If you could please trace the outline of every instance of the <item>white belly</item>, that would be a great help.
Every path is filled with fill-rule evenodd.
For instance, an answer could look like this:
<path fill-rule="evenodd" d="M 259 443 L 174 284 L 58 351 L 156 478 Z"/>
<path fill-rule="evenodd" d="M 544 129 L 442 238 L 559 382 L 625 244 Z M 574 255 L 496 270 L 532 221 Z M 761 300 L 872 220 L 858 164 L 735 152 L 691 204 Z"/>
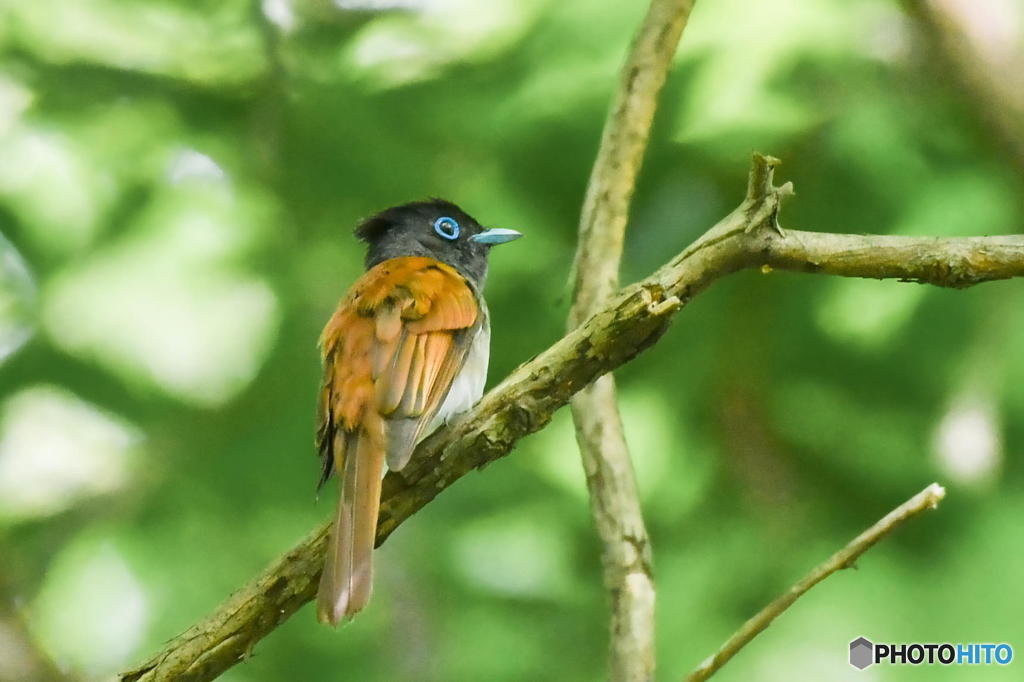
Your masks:
<path fill-rule="evenodd" d="M 489 360 L 490 330 L 486 310 L 484 310 L 485 319 L 472 343 L 463 366 L 455 378 L 449 392 L 433 420 L 425 431 L 424 436 L 430 433 L 454 416 L 471 408 L 482 396 L 486 380 Z"/>

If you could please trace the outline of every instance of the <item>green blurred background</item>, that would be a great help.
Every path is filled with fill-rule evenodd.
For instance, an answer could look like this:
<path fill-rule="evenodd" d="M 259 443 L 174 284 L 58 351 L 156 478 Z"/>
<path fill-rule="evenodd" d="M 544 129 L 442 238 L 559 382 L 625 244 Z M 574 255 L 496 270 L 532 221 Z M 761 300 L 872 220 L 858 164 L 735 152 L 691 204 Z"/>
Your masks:
<path fill-rule="evenodd" d="M 0 0 L 0 590 L 0 678 L 27 680 L 50 661 L 74 679 L 110 679 L 201 617 L 332 513 L 334 492 L 314 498 L 318 467 L 312 445 L 318 331 L 361 268 L 362 252 L 350 232 L 357 219 L 392 204 L 437 195 L 454 199 L 488 225 L 519 228 L 527 238 L 494 254 L 487 294 L 494 324 L 491 384 L 561 336 L 578 211 L 618 69 L 646 4 L 572 0 L 242 1 Z M 858 674 L 845 662 L 849 640 L 1010 642 L 1023 657 L 1024 512 L 1024 287 L 1009 281 L 958 292 L 907 284 L 750 272 L 728 278 L 694 301 L 658 345 L 619 372 L 622 406 L 654 547 L 658 597 L 659 679 L 678 679 L 720 644 L 744 619 L 886 511 L 936 479 L 949 487 L 948 501 L 809 594 L 720 673 L 720 680 L 963 680 L 1019 678 L 1020 669 L 874 669 Z M 1006 154 L 913 19 L 888 0 L 698 1 L 664 94 L 632 214 L 622 281 L 640 279 L 738 204 L 753 148 L 779 156 L 798 193 L 783 212 L 784 225 L 809 230 L 949 235 L 1011 234 L 1024 226 L 1024 164 Z M 379 552 L 375 601 L 355 623 L 336 632 L 319 626 L 307 607 L 262 642 L 225 680 L 597 680 L 605 676 L 606 602 L 569 415 L 565 410 L 508 458 L 463 480 L 404 525 Z M 1017 0 L 990 0 L 961 18 L 992 64 L 1008 77 L 1021 74 L 1024 8 Z"/>

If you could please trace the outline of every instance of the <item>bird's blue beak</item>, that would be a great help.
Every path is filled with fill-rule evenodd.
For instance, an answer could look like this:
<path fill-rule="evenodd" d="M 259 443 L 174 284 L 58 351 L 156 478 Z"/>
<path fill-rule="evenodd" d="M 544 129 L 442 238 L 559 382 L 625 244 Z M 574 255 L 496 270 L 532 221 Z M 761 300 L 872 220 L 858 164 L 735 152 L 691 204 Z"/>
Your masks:
<path fill-rule="evenodd" d="M 515 230 L 498 228 L 493 228 L 477 234 L 470 237 L 470 241 L 491 245 L 501 244 L 512 241 L 521 237 L 521 233 Z"/>

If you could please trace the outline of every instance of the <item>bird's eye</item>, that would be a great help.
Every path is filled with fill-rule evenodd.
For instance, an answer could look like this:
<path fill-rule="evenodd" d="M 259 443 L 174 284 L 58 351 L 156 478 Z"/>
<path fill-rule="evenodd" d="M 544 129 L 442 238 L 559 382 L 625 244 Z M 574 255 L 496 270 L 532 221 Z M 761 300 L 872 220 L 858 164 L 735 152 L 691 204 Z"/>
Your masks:
<path fill-rule="evenodd" d="M 454 240 L 458 238 L 460 233 L 460 228 L 456 220 L 450 217 L 439 217 L 434 223 L 434 229 L 437 234 L 447 240 Z"/>

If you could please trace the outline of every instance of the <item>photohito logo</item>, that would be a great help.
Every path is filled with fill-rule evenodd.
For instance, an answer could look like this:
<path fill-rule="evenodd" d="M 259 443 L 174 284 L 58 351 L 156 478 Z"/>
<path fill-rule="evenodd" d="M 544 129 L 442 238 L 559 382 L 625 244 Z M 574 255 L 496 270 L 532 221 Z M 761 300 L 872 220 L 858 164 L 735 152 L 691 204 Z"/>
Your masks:
<path fill-rule="evenodd" d="M 876 644 L 862 636 L 849 643 L 849 663 L 855 668 L 862 670 L 876 663 L 887 663 L 897 665 L 935 665 L 1008 665 L 1013 659 L 1013 647 L 1006 643 L 882 643 Z"/>

